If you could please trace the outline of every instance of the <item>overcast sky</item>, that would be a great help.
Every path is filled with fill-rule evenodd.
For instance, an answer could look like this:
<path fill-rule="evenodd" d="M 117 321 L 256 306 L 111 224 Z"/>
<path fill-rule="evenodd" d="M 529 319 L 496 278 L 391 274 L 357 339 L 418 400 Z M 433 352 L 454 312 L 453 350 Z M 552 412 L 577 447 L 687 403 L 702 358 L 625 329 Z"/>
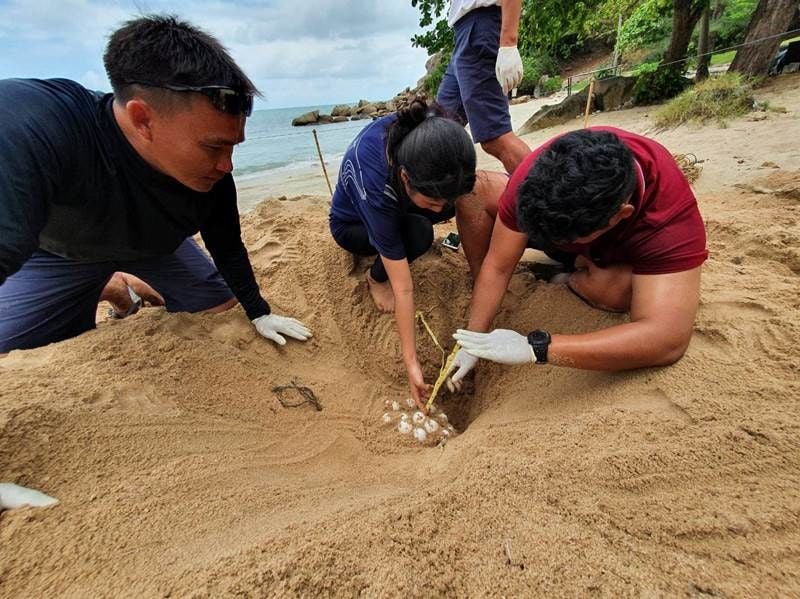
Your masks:
<path fill-rule="evenodd" d="M 408 0 L 199 0 L 192 1 L 131 0 L 0 0 L 0 77 L 63 77 L 76 80 L 92 89 L 110 90 L 102 64 L 102 55 L 109 33 L 127 19 L 146 13 L 173 13 L 203 28 L 218 38 L 266 96 L 256 108 L 276 108 L 353 101 L 363 98 L 374 100 L 387 99 L 418 80 L 424 74 L 425 50 L 411 47 L 410 36 L 418 32 L 418 14 Z"/>

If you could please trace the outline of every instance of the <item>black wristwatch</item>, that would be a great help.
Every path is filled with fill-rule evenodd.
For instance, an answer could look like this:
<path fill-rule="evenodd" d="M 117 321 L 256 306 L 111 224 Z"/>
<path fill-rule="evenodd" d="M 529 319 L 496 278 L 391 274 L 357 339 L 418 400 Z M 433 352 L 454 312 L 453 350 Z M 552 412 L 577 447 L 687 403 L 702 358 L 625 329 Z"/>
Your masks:
<path fill-rule="evenodd" d="M 538 364 L 543 364 L 547 363 L 548 348 L 551 341 L 551 336 L 549 332 L 538 328 L 537 330 L 530 332 L 527 336 L 528 343 L 532 346 L 536 360 Z"/>

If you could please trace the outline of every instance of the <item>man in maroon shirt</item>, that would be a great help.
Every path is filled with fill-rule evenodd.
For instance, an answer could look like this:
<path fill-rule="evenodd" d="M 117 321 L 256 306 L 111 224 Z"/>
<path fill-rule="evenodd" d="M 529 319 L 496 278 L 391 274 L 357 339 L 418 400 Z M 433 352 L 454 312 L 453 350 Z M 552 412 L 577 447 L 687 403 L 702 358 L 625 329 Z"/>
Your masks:
<path fill-rule="evenodd" d="M 452 367 L 458 369 L 451 381 L 456 387 L 480 358 L 508 364 L 543 363 L 598 370 L 618 370 L 670 364 L 681 358 L 689 343 L 699 299 L 700 269 L 707 256 L 704 225 L 688 182 L 669 152 L 653 140 L 620 129 L 597 127 L 557 137 L 531 153 L 515 172 L 501 198 L 490 245 L 475 286 L 467 330 L 460 330 L 453 336 L 462 347 Z M 488 332 L 515 268 L 526 247 L 535 247 L 568 264 L 574 260 L 574 272 L 568 275 L 567 284 L 578 296 L 599 309 L 631 313 L 627 323 L 585 334 L 563 335 L 540 330 L 524 335 L 503 328 Z"/>

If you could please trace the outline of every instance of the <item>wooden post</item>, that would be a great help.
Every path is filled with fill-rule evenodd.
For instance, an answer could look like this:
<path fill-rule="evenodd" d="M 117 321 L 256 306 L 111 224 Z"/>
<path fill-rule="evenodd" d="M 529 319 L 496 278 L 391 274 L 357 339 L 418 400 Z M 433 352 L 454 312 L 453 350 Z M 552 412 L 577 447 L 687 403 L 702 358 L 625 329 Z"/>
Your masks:
<path fill-rule="evenodd" d="M 320 161 L 322 168 L 326 181 L 329 192 L 332 197 L 332 189 L 330 181 L 327 172 L 323 157 L 319 143 L 316 129 L 312 129 L 312 131 L 314 138 Z"/>
<path fill-rule="evenodd" d="M 584 119 L 584 128 L 588 128 L 588 123 L 591 105 L 592 105 L 593 92 L 595 83 L 594 75 L 591 80 L 588 92 L 587 100 Z"/>

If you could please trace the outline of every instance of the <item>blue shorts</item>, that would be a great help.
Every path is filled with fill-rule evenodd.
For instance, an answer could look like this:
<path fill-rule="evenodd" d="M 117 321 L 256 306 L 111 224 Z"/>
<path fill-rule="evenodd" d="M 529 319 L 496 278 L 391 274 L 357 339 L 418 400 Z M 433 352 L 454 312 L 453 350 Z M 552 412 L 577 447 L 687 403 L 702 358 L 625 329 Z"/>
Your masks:
<path fill-rule="evenodd" d="M 16 349 L 27 349 L 70 338 L 95 328 L 97 305 L 101 292 L 114 272 L 121 271 L 141 278 L 161 294 L 165 301 L 166 309 L 171 312 L 199 312 L 221 305 L 234 297 L 212 261 L 193 239 L 187 238 L 173 254 L 140 261 L 122 262 L 80 263 L 38 249 L 18 272 L 7 279 L 0 287 L 0 354 Z"/>
<path fill-rule="evenodd" d="M 438 90 L 437 101 L 449 114 L 462 120 L 465 124 L 469 123 L 475 144 L 489 141 L 512 131 L 508 100 L 496 76 L 495 70 L 501 25 L 501 9 L 497 6 L 473 9 L 454 24 L 455 46 L 451 60 Z"/>

